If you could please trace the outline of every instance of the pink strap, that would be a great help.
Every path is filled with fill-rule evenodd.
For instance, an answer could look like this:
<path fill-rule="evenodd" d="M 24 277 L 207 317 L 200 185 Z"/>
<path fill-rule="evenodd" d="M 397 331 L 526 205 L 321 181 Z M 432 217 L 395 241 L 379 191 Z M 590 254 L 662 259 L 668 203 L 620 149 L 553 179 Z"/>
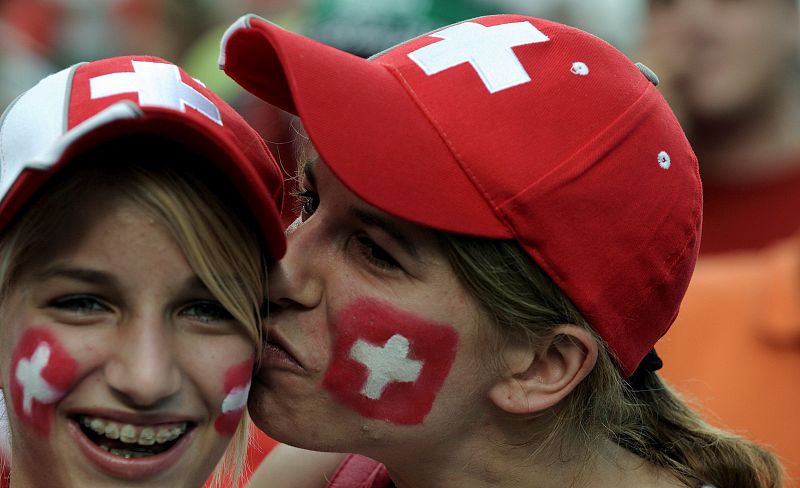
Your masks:
<path fill-rule="evenodd" d="M 327 484 L 327 488 L 382 488 L 390 486 L 391 480 L 385 467 L 376 461 L 362 456 L 352 454 L 347 456 L 337 469 Z"/>

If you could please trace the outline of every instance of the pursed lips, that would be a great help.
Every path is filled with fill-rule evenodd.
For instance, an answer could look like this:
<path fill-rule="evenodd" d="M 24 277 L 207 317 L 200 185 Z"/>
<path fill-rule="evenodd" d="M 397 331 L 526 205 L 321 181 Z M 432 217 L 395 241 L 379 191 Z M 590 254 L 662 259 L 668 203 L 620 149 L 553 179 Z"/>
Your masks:
<path fill-rule="evenodd" d="M 268 331 L 262 354 L 262 366 L 261 370 L 272 367 L 290 370 L 297 373 L 304 374 L 308 372 L 304 364 L 299 358 L 291 344 L 281 335 L 273 330 Z"/>

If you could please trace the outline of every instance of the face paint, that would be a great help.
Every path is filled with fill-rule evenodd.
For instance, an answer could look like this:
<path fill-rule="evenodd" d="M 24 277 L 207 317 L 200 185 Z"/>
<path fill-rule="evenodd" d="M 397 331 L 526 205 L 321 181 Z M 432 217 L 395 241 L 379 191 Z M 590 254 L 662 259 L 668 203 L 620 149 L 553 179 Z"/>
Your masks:
<path fill-rule="evenodd" d="M 14 409 L 21 420 L 31 426 L 35 432 L 45 436 L 49 433 L 55 405 L 71 387 L 76 378 L 78 364 L 65 350 L 49 330 L 42 328 L 32 328 L 27 330 L 16 347 L 12 356 L 11 371 L 11 387 L 10 392 Z"/>
<path fill-rule="evenodd" d="M 403 425 L 414 425 L 422 422 L 429 411 L 453 363 L 457 349 L 458 335 L 452 327 L 426 320 L 376 301 L 362 299 L 349 304 L 337 317 L 332 361 L 322 385 L 346 405 L 364 416 Z"/>
<path fill-rule="evenodd" d="M 221 435 L 228 436 L 232 436 L 235 432 L 246 407 L 248 395 L 250 388 L 253 365 L 253 359 L 248 360 L 229 369 L 225 376 L 224 390 L 226 395 L 222 403 L 222 414 L 215 420 L 215 428 Z"/>

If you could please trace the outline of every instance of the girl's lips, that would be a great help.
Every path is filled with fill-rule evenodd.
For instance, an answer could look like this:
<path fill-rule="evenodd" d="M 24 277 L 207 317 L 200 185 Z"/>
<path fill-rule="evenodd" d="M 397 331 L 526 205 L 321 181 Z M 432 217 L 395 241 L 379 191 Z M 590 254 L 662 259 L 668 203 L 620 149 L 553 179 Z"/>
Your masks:
<path fill-rule="evenodd" d="M 264 345 L 262 355 L 261 368 L 268 368 L 281 369 L 304 375 L 306 371 L 302 365 L 284 344 L 283 340 L 271 333 L 268 340 Z"/>
<path fill-rule="evenodd" d="M 186 432 L 176 441 L 174 445 L 164 452 L 151 456 L 135 458 L 124 458 L 103 449 L 87 437 L 74 419 L 69 419 L 67 423 L 67 429 L 82 453 L 89 462 L 103 472 L 117 478 L 129 480 L 142 480 L 163 472 L 176 465 L 185 454 L 194 436 L 194 429 Z M 130 421 L 130 416 L 122 415 L 122 417 L 127 417 Z M 140 419 L 138 424 L 142 424 Z"/>

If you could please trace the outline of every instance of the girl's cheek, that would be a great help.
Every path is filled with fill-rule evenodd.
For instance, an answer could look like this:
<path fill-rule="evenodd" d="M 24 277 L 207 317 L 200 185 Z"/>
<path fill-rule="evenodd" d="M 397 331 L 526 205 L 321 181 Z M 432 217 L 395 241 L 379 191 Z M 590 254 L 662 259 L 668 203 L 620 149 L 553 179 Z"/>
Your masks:
<path fill-rule="evenodd" d="M 223 389 L 225 396 L 222 402 L 221 409 L 221 414 L 216 420 L 214 426 L 218 433 L 228 437 L 233 436 L 238 426 L 247 404 L 248 393 L 250 389 L 253 366 L 253 357 L 243 362 L 230 368 L 225 375 Z"/>
<path fill-rule="evenodd" d="M 14 410 L 19 420 L 38 435 L 47 436 L 50 432 L 56 404 L 73 385 L 77 377 L 78 363 L 66 350 L 51 331 L 43 327 L 28 328 L 15 347 L 12 356 L 11 366 L 10 393 Z"/>
<path fill-rule="evenodd" d="M 413 425 L 421 423 L 429 412 L 452 366 L 458 347 L 458 334 L 451 326 L 430 321 L 374 300 L 358 299 L 345 307 L 338 315 L 334 329 L 333 359 L 322 384 L 344 405 L 364 416 L 401 425 Z"/>

